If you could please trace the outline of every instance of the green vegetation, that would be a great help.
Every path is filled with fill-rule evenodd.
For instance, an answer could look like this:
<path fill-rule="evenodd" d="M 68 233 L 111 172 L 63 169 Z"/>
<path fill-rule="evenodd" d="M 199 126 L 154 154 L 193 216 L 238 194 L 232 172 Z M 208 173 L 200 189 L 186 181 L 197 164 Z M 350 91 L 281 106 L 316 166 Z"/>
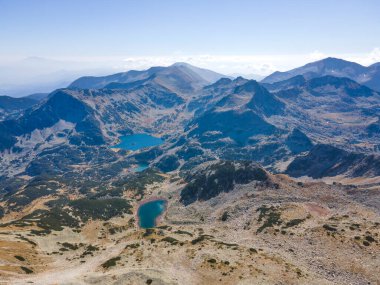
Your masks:
<path fill-rule="evenodd" d="M 21 256 L 18 255 L 14 256 L 14 257 L 20 261 L 25 261 L 25 258 Z"/>
<path fill-rule="evenodd" d="M 229 216 L 228 212 L 226 211 L 222 214 L 221 221 L 225 222 L 223 221 L 227 221 L 227 220 Z"/>
<path fill-rule="evenodd" d="M 209 166 L 195 175 L 190 175 L 185 179 L 188 183 L 181 192 L 181 197 L 180 201 L 186 205 L 190 204 L 198 200 L 205 201 L 203 200 L 208 200 L 218 195 L 223 192 L 228 192 L 232 190 L 235 184 L 246 184 L 252 181 L 267 181 L 268 177 L 267 173 L 255 163 L 244 161 L 235 162 L 227 161 L 222 161 L 222 162 L 215 164 Z"/>
<path fill-rule="evenodd" d="M 336 227 L 326 224 L 325 225 L 324 223 L 323 228 L 328 231 L 335 232 L 337 231 Z"/>
<path fill-rule="evenodd" d="M 30 274 L 33 273 L 33 270 L 30 269 L 26 267 L 22 266 L 20 267 L 26 274 Z"/>
<path fill-rule="evenodd" d="M 103 220 L 107 220 L 115 216 L 118 216 L 124 213 L 132 214 L 131 207 L 128 200 L 117 198 L 113 198 L 109 199 L 103 199 L 97 200 L 85 199 L 81 199 L 70 201 L 69 205 L 72 207 L 74 215 L 79 216 L 82 221 L 86 222 L 91 219 L 94 220 L 98 219 Z"/>
<path fill-rule="evenodd" d="M 34 242 L 30 240 L 29 239 L 22 236 L 17 237 L 21 240 L 23 240 L 27 242 L 33 246 L 37 246 L 38 245 Z"/>
<path fill-rule="evenodd" d="M 220 241 L 217 241 L 213 240 L 217 245 L 229 247 L 238 248 L 239 246 L 238 244 L 232 243 L 228 243 Z"/>
<path fill-rule="evenodd" d="M 119 227 L 113 227 L 108 229 L 109 233 L 112 235 L 117 234 L 115 233 L 119 233 L 127 229 L 129 227 L 125 226 L 121 226 Z"/>
<path fill-rule="evenodd" d="M 176 239 L 172 237 L 166 237 L 160 240 L 163 241 L 164 241 L 169 243 L 173 245 L 179 244 L 177 243 L 180 242 Z"/>
<path fill-rule="evenodd" d="M 125 249 L 130 249 L 128 248 L 132 249 L 135 249 L 139 247 L 141 245 L 138 243 L 134 243 L 132 244 L 127 245 L 126 244 Z"/>
<path fill-rule="evenodd" d="M 188 235 L 192 237 L 194 235 L 192 233 L 185 231 L 181 230 L 177 230 L 173 232 L 176 234 L 184 235 Z"/>
<path fill-rule="evenodd" d="M 61 244 L 64 248 L 72 250 L 76 250 L 79 249 L 79 245 L 75 244 L 67 243 L 69 242 L 65 242 Z"/>
<path fill-rule="evenodd" d="M 368 241 L 364 240 L 363 243 L 364 246 L 369 246 L 370 244 Z"/>
<path fill-rule="evenodd" d="M 151 228 L 147 228 L 146 230 L 145 228 L 145 231 L 143 235 L 143 237 L 146 237 L 151 235 L 155 233 L 155 230 Z"/>
<path fill-rule="evenodd" d="M 262 222 L 265 218 L 265 220 L 262 226 L 257 229 L 257 233 L 261 233 L 264 229 L 275 226 L 276 225 L 281 225 L 282 223 L 281 219 L 281 214 L 278 209 L 273 206 L 269 207 L 265 205 L 262 206 L 255 211 L 260 213 L 259 215 L 258 222 Z"/>
<path fill-rule="evenodd" d="M 82 258 L 86 256 L 86 255 L 90 255 L 93 256 L 93 252 L 95 251 L 99 251 L 99 248 L 97 246 L 89 245 L 88 245 L 85 250 L 81 255 L 80 257 Z"/>
<path fill-rule="evenodd" d="M 285 228 L 287 228 L 299 225 L 300 224 L 306 220 L 307 219 L 292 219 L 294 220 L 290 220 L 289 223 L 288 221 L 284 227 Z"/>
<path fill-rule="evenodd" d="M 209 235 L 201 235 L 195 239 L 190 242 L 194 245 L 208 239 L 213 238 L 213 236 Z"/>
<path fill-rule="evenodd" d="M 118 261 L 122 258 L 119 256 L 117 257 L 115 257 L 108 260 L 104 263 L 102 265 L 103 268 L 107 269 L 111 267 L 116 266 L 117 262 Z"/>
<path fill-rule="evenodd" d="M 33 231 L 32 233 L 39 235 L 49 234 L 52 230 L 59 231 L 63 230 L 63 227 L 66 226 L 71 228 L 75 228 L 79 227 L 79 222 L 74 218 L 66 211 L 64 209 L 54 208 L 50 210 L 37 210 L 30 214 L 24 217 L 23 220 L 28 221 L 36 221 L 37 226 L 43 229 L 42 231 Z"/>
<path fill-rule="evenodd" d="M 258 251 L 256 249 L 252 248 L 251 248 L 248 250 L 252 253 L 258 253 Z"/>
<path fill-rule="evenodd" d="M 117 188 L 119 193 L 118 195 L 121 196 L 122 192 L 128 190 L 133 190 L 136 196 L 138 195 L 142 198 L 144 195 L 144 191 L 147 185 L 152 184 L 155 182 L 160 182 L 164 181 L 164 177 L 160 175 L 160 173 L 153 169 L 148 169 L 142 172 L 136 173 L 132 176 L 127 177 L 116 181 L 112 183 L 112 186 Z M 109 193 L 106 191 L 102 195 Z"/>
<path fill-rule="evenodd" d="M 376 241 L 375 240 L 372 236 L 366 236 L 365 239 L 369 242 L 371 243 Z"/>

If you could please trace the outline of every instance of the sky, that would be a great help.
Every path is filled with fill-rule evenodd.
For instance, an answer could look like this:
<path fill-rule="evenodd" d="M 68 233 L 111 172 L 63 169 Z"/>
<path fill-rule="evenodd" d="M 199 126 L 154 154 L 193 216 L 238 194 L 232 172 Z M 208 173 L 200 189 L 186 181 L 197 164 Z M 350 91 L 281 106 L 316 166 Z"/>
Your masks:
<path fill-rule="evenodd" d="M 132 69 L 142 69 L 155 65 L 169 65 L 178 61 L 185 61 L 198 66 L 212 69 L 225 74 L 241 74 L 254 77 L 267 75 L 276 70 L 284 71 L 329 56 L 338 57 L 367 65 L 380 61 L 380 0 L 267 0 L 263 1 L 249 0 L 45 0 L 0 0 L 0 92 L 18 96 L 28 92 L 46 91 L 57 86 L 63 86 L 79 76 L 107 74 Z"/>

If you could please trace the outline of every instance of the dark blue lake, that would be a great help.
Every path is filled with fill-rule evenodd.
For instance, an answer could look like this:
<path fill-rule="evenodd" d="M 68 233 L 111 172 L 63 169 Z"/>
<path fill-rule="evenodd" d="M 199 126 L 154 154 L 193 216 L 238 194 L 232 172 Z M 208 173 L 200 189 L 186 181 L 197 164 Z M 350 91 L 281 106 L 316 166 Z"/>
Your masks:
<path fill-rule="evenodd" d="M 156 146 L 162 144 L 163 140 L 160 138 L 156 137 L 146 134 L 132 134 L 134 135 L 129 135 L 120 137 L 121 142 L 113 147 L 114 148 L 120 148 L 126 150 L 131 150 L 133 151 L 148 147 Z"/>
<path fill-rule="evenodd" d="M 139 222 L 139 226 L 144 229 L 148 228 L 152 228 L 156 226 L 156 220 L 165 210 L 167 201 L 163 200 L 154 200 L 145 203 L 139 206 L 137 214 L 138 216 Z"/>

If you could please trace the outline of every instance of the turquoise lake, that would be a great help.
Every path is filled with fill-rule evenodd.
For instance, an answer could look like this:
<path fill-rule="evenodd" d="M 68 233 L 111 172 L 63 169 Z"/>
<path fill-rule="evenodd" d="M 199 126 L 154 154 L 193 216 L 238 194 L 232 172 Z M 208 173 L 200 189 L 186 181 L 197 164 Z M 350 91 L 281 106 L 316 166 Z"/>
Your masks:
<path fill-rule="evenodd" d="M 162 144 L 164 141 L 160 138 L 156 137 L 146 134 L 132 134 L 134 135 L 129 135 L 120 137 L 121 142 L 113 147 L 114 148 L 120 148 L 126 150 L 131 150 L 133 151 L 148 147 L 156 146 Z"/>
<path fill-rule="evenodd" d="M 167 201 L 163 200 L 154 200 L 145 203 L 140 206 L 139 206 L 137 214 L 139 219 L 139 226 L 144 229 L 148 228 L 152 228 L 156 226 L 156 220 L 165 210 Z"/>

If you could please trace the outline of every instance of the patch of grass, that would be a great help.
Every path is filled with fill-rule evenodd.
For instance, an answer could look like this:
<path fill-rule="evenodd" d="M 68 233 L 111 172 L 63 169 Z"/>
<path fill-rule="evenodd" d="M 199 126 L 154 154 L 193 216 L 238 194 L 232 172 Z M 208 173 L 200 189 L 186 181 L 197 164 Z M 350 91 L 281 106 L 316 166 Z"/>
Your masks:
<path fill-rule="evenodd" d="M 128 248 L 132 249 L 135 249 L 139 247 L 141 245 L 138 243 L 134 243 L 132 244 L 127 245 L 126 244 L 125 249 L 130 249 Z"/>
<path fill-rule="evenodd" d="M 29 239 L 22 236 L 17 237 L 21 240 L 23 240 L 34 246 L 36 246 L 38 245 L 34 242 L 30 240 Z"/>
<path fill-rule="evenodd" d="M 80 247 L 76 244 L 72 244 L 67 242 L 63 242 L 65 243 L 62 243 L 62 246 L 65 248 L 72 250 L 76 250 Z"/>
<path fill-rule="evenodd" d="M 258 253 L 258 251 L 256 249 L 252 248 L 251 248 L 248 250 L 252 253 Z"/>
<path fill-rule="evenodd" d="M 264 218 L 265 220 L 262 226 L 257 229 L 257 233 L 261 233 L 264 229 L 275 226 L 276 225 L 281 225 L 282 222 L 280 218 L 281 218 L 281 214 L 278 210 L 278 209 L 272 206 L 268 207 L 264 205 L 255 211 L 260 212 L 258 220 L 259 222 L 263 221 Z"/>
<path fill-rule="evenodd" d="M 117 262 L 118 261 L 122 258 L 119 256 L 117 257 L 115 257 L 108 260 L 104 263 L 102 265 L 103 268 L 107 269 L 111 267 L 116 266 Z"/>
<path fill-rule="evenodd" d="M 213 236 L 207 235 L 201 235 L 195 239 L 190 242 L 194 245 L 208 239 L 213 238 Z"/>
<path fill-rule="evenodd" d="M 369 246 L 370 244 L 368 241 L 364 240 L 363 243 L 364 246 Z"/>
<path fill-rule="evenodd" d="M 86 256 L 86 255 L 90 255 L 93 256 L 93 252 L 95 251 L 99 251 L 99 248 L 96 246 L 90 245 L 88 246 L 87 246 L 85 250 L 81 255 L 80 257 L 82 258 Z"/>
<path fill-rule="evenodd" d="M 227 221 L 227 220 L 229 216 L 228 212 L 226 211 L 222 214 L 221 218 L 221 222 L 222 220 L 223 222 Z"/>
<path fill-rule="evenodd" d="M 172 237 L 166 237 L 160 240 L 163 241 L 164 241 L 169 243 L 173 245 L 179 244 L 177 243 L 180 242 L 176 239 Z"/>
<path fill-rule="evenodd" d="M 26 267 L 22 266 L 20 267 L 26 274 L 30 274 L 33 273 L 33 270 L 30 269 Z"/>
<path fill-rule="evenodd" d="M 375 242 L 375 239 L 371 236 L 367 236 L 365 237 L 366 241 L 371 242 L 369 243 Z"/>
<path fill-rule="evenodd" d="M 189 232 L 181 230 L 178 230 L 173 233 L 177 234 L 186 235 L 193 236 L 193 234 Z"/>
<path fill-rule="evenodd" d="M 145 228 L 145 231 L 143 235 L 143 237 L 146 237 L 151 235 L 155 233 L 155 230 L 151 228 L 147 228 L 146 230 Z"/>
<path fill-rule="evenodd" d="M 293 227 L 298 225 L 305 221 L 307 219 L 292 219 L 294 220 L 290 220 L 289 223 L 288 221 L 284 227 L 285 228 Z"/>
<path fill-rule="evenodd" d="M 237 247 L 240 245 L 232 243 L 228 243 L 220 241 L 216 241 L 215 240 L 216 244 L 225 246 L 230 247 Z"/>
<path fill-rule="evenodd" d="M 323 227 L 325 230 L 333 232 L 335 232 L 338 230 L 336 228 L 330 225 L 326 224 L 324 224 Z"/>
<path fill-rule="evenodd" d="M 25 261 L 25 258 L 21 256 L 17 255 L 13 256 L 20 261 Z"/>
<path fill-rule="evenodd" d="M 114 234 L 122 232 L 128 228 L 125 226 L 121 226 L 119 227 L 113 227 L 108 229 L 108 230 L 111 235 L 115 235 Z"/>

